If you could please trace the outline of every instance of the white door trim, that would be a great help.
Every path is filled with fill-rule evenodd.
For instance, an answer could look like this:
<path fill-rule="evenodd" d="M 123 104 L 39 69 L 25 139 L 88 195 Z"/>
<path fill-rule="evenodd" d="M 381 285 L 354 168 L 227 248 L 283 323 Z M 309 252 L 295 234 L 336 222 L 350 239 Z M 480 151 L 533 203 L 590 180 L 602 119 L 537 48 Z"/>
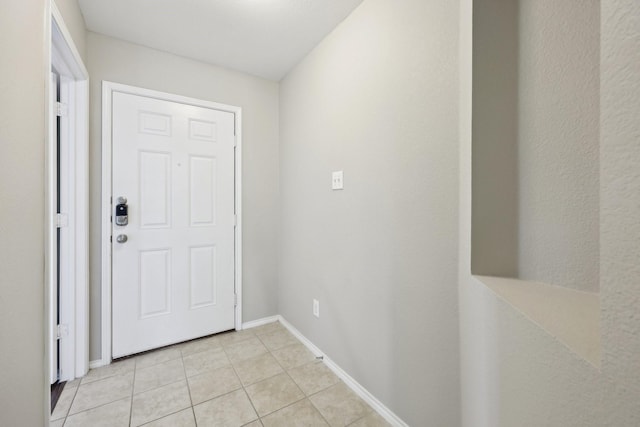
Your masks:
<path fill-rule="evenodd" d="M 241 108 L 213 102 L 106 81 L 102 81 L 102 230 L 101 234 L 102 244 L 101 266 L 102 270 L 101 284 L 102 310 L 101 327 L 102 339 L 100 360 L 91 362 L 91 367 L 103 366 L 112 362 L 112 304 L 111 279 L 112 257 L 111 250 L 112 178 L 112 92 L 119 92 L 179 103 L 234 113 L 236 139 L 235 156 L 235 211 L 237 222 L 234 235 L 235 253 L 235 292 L 237 296 L 237 304 L 235 308 L 235 325 L 236 331 L 242 329 L 242 190 L 242 161 Z"/>
<path fill-rule="evenodd" d="M 61 253 L 60 271 L 65 279 L 61 282 L 60 297 L 60 323 L 67 325 L 68 334 L 60 343 L 60 380 L 66 381 L 85 375 L 89 367 L 88 262 L 88 165 L 89 75 L 60 13 L 55 4 L 50 2 L 50 24 L 47 30 L 49 57 L 47 64 L 49 70 L 54 69 L 61 77 L 62 89 L 68 97 L 68 112 L 65 124 L 65 160 L 65 166 L 60 172 L 65 174 L 63 182 L 68 183 L 63 190 L 67 197 L 65 201 L 69 219 L 65 232 L 66 241 L 64 249 Z M 52 162 L 55 163 L 57 154 L 55 135 L 48 134 L 46 144 L 46 168 L 45 177 L 46 199 L 45 226 L 46 234 L 45 261 L 47 268 L 45 298 L 49 301 L 56 280 L 50 274 L 57 255 L 55 240 L 57 226 L 55 211 L 56 184 L 57 180 Z M 52 307 L 46 304 L 45 328 L 47 339 L 47 353 L 52 350 L 49 344 L 50 333 L 55 327 L 51 318 Z M 46 79 L 47 102 L 46 117 L 56 114 L 50 79 Z"/>
<path fill-rule="evenodd" d="M 57 208 L 56 204 L 57 196 L 57 148 L 56 144 L 57 136 L 57 121 L 52 108 L 47 115 L 48 121 L 48 138 L 45 153 L 46 160 L 45 169 L 46 184 L 45 191 L 46 198 L 45 215 L 45 225 L 46 229 L 45 240 L 45 266 L 46 287 L 45 285 L 47 319 L 45 331 L 46 343 L 46 353 L 49 360 L 48 366 L 49 370 L 49 383 L 54 384 L 58 379 L 58 359 L 56 339 L 56 331 L 58 299 L 57 292 L 53 292 L 57 279 L 57 272 L 58 266 L 56 261 L 57 249 L 56 227 L 54 217 Z M 57 87 L 58 75 L 50 71 L 48 104 L 53 107 L 53 103 L 57 96 Z"/>

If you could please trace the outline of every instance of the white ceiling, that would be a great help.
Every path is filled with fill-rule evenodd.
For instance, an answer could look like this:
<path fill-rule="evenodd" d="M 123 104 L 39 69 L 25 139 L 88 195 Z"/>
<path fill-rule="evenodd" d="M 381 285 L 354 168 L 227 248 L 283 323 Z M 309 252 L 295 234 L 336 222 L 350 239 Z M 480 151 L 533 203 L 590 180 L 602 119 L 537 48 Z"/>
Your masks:
<path fill-rule="evenodd" d="M 363 0 L 78 0 L 89 30 L 157 49 L 278 81 L 332 30 L 360 4 Z"/>

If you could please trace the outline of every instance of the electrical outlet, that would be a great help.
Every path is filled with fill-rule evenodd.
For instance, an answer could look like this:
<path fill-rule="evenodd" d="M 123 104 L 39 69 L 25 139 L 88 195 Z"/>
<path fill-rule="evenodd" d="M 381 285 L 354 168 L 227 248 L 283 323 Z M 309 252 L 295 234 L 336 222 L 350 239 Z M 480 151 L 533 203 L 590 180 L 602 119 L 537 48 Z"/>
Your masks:
<path fill-rule="evenodd" d="M 332 190 L 342 190 L 343 188 L 343 171 L 334 171 L 332 174 Z"/>
<path fill-rule="evenodd" d="M 313 315 L 318 318 L 319 318 L 319 302 L 317 299 L 313 299 Z"/>

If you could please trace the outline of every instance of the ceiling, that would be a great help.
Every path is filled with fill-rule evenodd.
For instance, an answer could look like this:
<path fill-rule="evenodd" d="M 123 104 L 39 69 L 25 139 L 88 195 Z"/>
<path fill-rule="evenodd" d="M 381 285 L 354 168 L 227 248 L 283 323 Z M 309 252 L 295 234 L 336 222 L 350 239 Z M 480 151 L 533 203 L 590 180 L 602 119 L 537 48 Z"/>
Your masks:
<path fill-rule="evenodd" d="M 80 7 L 89 30 L 138 44 L 273 80 L 278 81 L 363 1 L 361 0 L 99 0 L 79 0 Z"/>

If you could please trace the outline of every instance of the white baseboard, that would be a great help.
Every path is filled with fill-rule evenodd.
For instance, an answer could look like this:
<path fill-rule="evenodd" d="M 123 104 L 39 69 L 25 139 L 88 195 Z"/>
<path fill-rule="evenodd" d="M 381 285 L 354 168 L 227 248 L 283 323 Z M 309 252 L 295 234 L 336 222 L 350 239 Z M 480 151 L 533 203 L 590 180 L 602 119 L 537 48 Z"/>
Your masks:
<path fill-rule="evenodd" d="M 326 366 L 330 369 L 348 386 L 361 398 L 375 410 L 381 416 L 394 427 L 410 427 L 404 421 L 388 408 L 333 361 L 329 358 L 315 345 L 285 319 L 280 315 L 276 315 L 242 323 L 242 330 L 253 328 L 278 321 L 286 328 L 312 352 L 317 357 L 321 357 Z M 94 369 L 109 364 L 100 359 L 89 362 L 90 369 Z"/>
<path fill-rule="evenodd" d="M 316 346 L 292 325 L 285 319 L 279 314 L 279 320 L 285 328 L 286 328 L 299 340 L 317 357 L 322 357 L 325 361 L 326 358 L 321 350 Z"/>
<path fill-rule="evenodd" d="M 317 357 L 322 356 L 324 363 L 330 369 L 348 386 L 361 398 L 368 404 L 381 416 L 394 427 L 410 427 L 404 421 L 388 408 L 367 390 L 328 357 L 316 346 L 286 320 L 282 316 L 278 315 L 278 320 Z"/>
<path fill-rule="evenodd" d="M 259 319 L 243 323 L 242 326 L 242 330 L 248 329 L 260 326 L 278 321 L 280 316 L 278 315 L 274 315 L 276 316 L 272 316 Z"/>
<path fill-rule="evenodd" d="M 97 359 L 99 360 L 94 360 L 89 362 L 89 369 L 93 369 L 108 365 L 110 363 L 106 362 L 106 363 L 101 359 Z"/>

